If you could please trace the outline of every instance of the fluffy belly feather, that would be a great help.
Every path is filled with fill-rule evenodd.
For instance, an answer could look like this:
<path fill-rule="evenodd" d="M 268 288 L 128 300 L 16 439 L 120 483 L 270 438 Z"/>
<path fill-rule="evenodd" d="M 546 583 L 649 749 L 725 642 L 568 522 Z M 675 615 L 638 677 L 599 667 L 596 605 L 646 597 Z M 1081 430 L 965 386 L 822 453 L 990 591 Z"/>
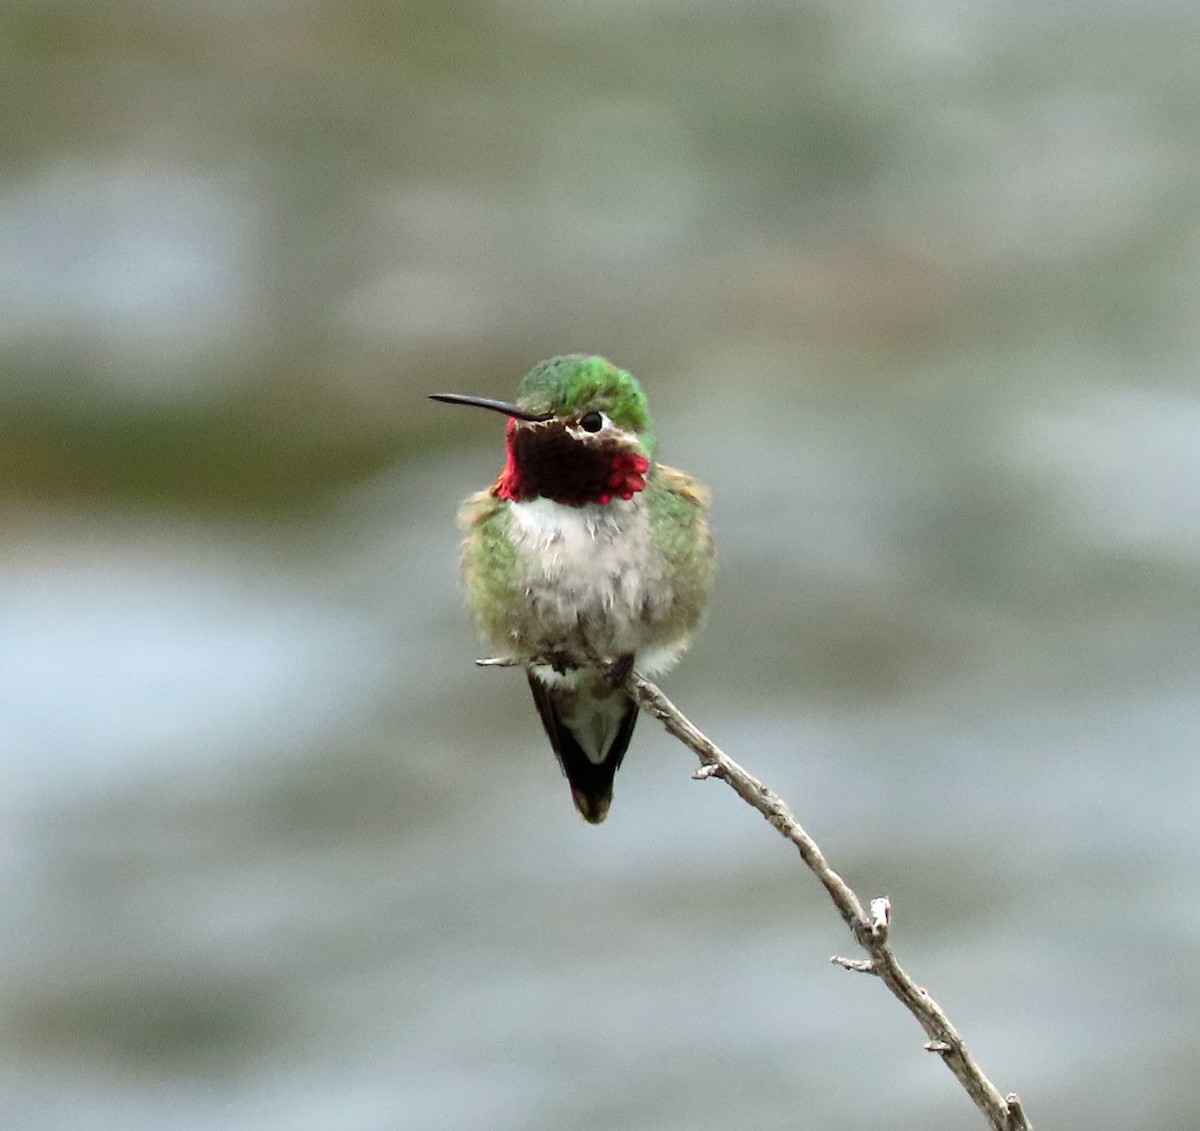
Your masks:
<path fill-rule="evenodd" d="M 664 576 L 664 562 L 652 543 L 649 515 L 640 499 L 617 500 L 605 506 L 567 507 L 542 498 L 511 504 L 511 533 L 518 556 L 518 586 L 525 599 L 514 613 L 513 635 L 529 653 L 550 652 L 593 655 L 608 659 L 647 648 L 678 653 L 683 643 L 662 638 L 674 598 L 674 589 Z"/>

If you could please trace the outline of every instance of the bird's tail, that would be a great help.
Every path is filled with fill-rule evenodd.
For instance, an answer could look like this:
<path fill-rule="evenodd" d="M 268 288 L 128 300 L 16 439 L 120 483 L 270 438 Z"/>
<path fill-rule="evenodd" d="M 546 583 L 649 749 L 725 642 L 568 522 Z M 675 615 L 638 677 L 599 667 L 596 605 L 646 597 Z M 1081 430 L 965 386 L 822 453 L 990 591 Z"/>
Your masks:
<path fill-rule="evenodd" d="M 614 778 L 630 742 L 638 714 L 638 707 L 621 688 L 613 686 L 606 673 L 598 671 L 593 679 L 579 674 L 576 682 L 560 686 L 543 683 L 531 670 L 528 674 L 531 691 L 545 730 L 570 786 L 575 806 L 588 823 L 598 824 L 603 821 L 611 803 Z"/>

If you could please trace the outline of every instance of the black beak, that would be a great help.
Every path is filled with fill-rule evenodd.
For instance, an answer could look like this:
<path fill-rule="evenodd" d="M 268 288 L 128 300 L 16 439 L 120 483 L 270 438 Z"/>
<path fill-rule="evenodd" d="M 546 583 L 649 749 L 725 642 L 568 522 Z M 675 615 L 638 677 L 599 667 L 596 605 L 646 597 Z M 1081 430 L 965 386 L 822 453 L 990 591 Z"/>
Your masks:
<path fill-rule="evenodd" d="M 456 394 L 444 393 L 440 394 L 430 394 L 430 399 L 445 403 L 475 406 L 498 412 L 510 417 L 531 422 L 542 422 L 552 419 L 553 413 L 536 414 L 523 409 L 514 404 L 487 398 Z"/>

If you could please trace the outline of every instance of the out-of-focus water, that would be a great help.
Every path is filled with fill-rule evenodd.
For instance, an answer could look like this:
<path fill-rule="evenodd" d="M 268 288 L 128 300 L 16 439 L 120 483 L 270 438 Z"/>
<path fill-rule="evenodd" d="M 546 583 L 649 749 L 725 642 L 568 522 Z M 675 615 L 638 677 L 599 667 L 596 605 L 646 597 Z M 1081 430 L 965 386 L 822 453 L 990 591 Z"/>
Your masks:
<path fill-rule="evenodd" d="M 509 396 L 524 369 L 555 351 L 601 351 L 642 376 L 659 422 L 660 454 L 711 485 L 722 569 L 706 630 L 666 689 L 726 749 L 783 794 L 861 896 L 890 895 L 898 956 L 944 1005 L 1000 1088 L 1019 1090 L 1038 1127 L 1194 1129 L 1200 1121 L 1197 873 L 1200 710 L 1200 195 L 1195 13 L 1185 6 L 870 5 L 502 3 L 27 3 L 7 6 L 0 248 L 0 1125 L 34 1131 L 306 1131 L 965 1127 L 983 1124 L 912 1022 L 878 985 L 827 964 L 853 945 L 818 886 L 767 826 L 718 783 L 690 782 L 691 754 L 643 719 L 603 828 L 578 821 L 518 672 L 478 670 L 456 579 L 456 502 L 500 469 L 501 423 L 427 403 L 430 390 Z"/>

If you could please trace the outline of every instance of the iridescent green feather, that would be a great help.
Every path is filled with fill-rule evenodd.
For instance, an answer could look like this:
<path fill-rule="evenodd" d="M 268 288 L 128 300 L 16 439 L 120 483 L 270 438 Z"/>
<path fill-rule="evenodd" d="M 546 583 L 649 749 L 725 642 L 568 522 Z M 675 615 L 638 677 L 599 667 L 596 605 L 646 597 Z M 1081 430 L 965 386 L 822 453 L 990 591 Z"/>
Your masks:
<path fill-rule="evenodd" d="M 709 500 L 708 492 L 693 478 L 674 468 L 660 464 L 655 466 L 648 480 L 645 495 L 653 529 L 655 546 L 665 559 L 675 592 L 674 613 L 671 627 L 681 635 L 690 635 L 695 629 L 714 579 L 716 564 L 706 511 Z"/>
<path fill-rule="evenodd" d="M 499 646 L 505 643 L 509 635 L 507 610 L 519 599 L 516 587 L 517 563 L 516 550 L 508 534 L 508 504 L 487 489 L 465 499 L 459 512 L 459 524 L 465 535 L 461 561 L 462 575 L 468 591 L 469 607 L 477 627 Z"/>
<path fill-rule="evenodd" d="M 604 411 L 621 427 L 637 433 L 646 456 L 652 456 L 656 440 L 646 398 L 635 377 L 600 356 L 563 355 L 546 360 L 535 367 L 521 381 L 517 402 L 523 408 L 537 413 L 549 412 L 559 416 L 578 416 L 595 409 Z"/>

